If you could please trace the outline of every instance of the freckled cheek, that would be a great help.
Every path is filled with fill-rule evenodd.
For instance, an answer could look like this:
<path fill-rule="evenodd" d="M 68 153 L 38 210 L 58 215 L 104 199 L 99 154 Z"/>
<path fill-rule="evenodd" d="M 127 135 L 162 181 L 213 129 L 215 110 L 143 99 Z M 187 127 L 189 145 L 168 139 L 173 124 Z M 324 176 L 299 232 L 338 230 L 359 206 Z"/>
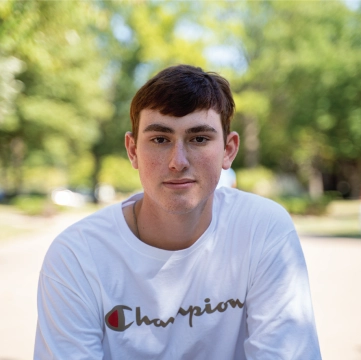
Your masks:
<path fill-rule="evenodd" d="M 197 163 L 202 166 L 198 166 L 198 171 L 201 171 L 204 182 L 208 184 L 208 186 L 212 187 L 216 187 L 218 183 L 222 165 L 218 155 L 217 154 L 213 154 L 209 156 L 204 156 L 199 159 L 197 159 Z"/>
<path fill-rule="evenodd" d="M 165 162 L 165 158 L 160 155 L 155 155 L 153 156 L 149 156 L 146 163 L 147 163 L 148 167 L 149 167 L 152 169 L 159 168 L 160 166 L 164 166 Z"/>
<path fill-rule="evenodd" d="M 156 170 L 159 170 L 164 167 L 164 159 L 161 158 L 163 157 L 157 156 L 149 156 L 147 157 L 142 159 L 142 160 L 139 164 L 139 172 L 141 177 L 143 176 L 145 180 L 148 176 L 148 181 L 150 176 L 153 177 L 159 172 Z"/>

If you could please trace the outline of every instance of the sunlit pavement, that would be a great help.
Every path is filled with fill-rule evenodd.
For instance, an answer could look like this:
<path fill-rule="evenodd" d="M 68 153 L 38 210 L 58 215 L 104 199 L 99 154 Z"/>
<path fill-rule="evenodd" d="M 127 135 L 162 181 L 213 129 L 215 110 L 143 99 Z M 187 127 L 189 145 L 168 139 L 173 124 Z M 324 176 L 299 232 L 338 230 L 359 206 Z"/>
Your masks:
<path fill-rule="evenodd" d="M 314 306 L 323 360 L 361 360 L 361 283 L 359 279 L 361 272 L 361 240 L 303 237 L 302 242 L 309 271 Z M 48 220 L 39 220 L 39 226 L 37 230 L 12 240 L 0 243 L 0 360 L 30 360 L 33 356 L 33 346 L 36 323 L 36 291 L 39 270 L 45 253 L 52 239 L 63 229 L 81 217 L 67 214 Z"/>
<path fill-rule="evenodd" d="M 45 254 L 53 238 L 65 228 L 85 215 L 74 215 L 64 214 L 53 218 L 47 219 L 35 218 L 33 226 L 28 235 L 21 235 L 12 240 L 0 241 L 0 360 L 28 360 L 33 359 L 33 346 L 35 334 L 37 313 L 36 306 L 36 296 L 38 277 L 41 265 Z M 15 221 L 20 220 L 15 217 Z"/>
<path fill-rule="evenodd" d="M 301 239 L 308 268 L 315 314 L 323 360 L 361 360 L 361 283 L 360 279 L 361 269 L 361 239 L 306 237 L 302 237 Z"/>

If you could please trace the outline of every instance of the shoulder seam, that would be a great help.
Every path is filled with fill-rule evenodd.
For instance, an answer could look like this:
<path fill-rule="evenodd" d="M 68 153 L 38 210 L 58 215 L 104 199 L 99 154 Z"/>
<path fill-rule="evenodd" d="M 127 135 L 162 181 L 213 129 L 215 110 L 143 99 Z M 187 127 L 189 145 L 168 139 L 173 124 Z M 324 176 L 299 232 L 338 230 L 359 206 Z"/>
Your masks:
<path fill-rule="evenodd" d="M 40 275 L 41 275 L 45 277 L 54 282 L 55 282 L 64 287 L 71 292 L 77 296 L 85 305 L 93 315 L 96 318 L 98 318 L 98 314 L 96 314 L 83 298 L 76 292 L 58 280 L 55 279 L 48 275 L 42 270 L 40 271 Z M 101 324 L 98 325 L 102 326 Z"/>

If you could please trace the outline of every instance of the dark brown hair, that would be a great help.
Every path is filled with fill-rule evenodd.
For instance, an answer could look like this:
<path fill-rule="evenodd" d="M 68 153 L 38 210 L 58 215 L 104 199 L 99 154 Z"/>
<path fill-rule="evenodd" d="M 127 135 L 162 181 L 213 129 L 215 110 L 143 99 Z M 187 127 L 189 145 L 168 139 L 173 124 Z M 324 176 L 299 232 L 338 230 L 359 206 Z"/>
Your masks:
<path fill-rule="evenodd" d="M 144 109 L 158 110 L 161 114 L 182 117 L 195 111 L 212 109 L 220 114 L 223 131 L 224 141 L 230 132 L 230 122 L 234 113 L 235 106 L 229 83 L 226 79 L 213 72 L 204 72 L 201 68 L 188 65 L 179 65 L 166 68 L 149 80 L 138 90 L 133 99 L 130 108 L 130 116 L 132 123 L 132 132 L 136 142 L 139 128 L 140 112 Z"/>

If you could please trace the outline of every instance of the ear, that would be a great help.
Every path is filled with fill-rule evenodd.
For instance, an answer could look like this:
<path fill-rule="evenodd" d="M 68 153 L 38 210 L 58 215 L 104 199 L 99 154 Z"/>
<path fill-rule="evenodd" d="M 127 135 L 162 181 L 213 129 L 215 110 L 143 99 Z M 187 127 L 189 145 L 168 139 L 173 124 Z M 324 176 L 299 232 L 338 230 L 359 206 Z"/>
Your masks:
<path fill-rule="evenodd" d="M 137 150 L 135 140 L 133 134 L 130 132 L 126 132 L 125 137 L 125 146 L 127 151 L 128 157 L 134 169 L 138 169 Z"/>
<path fill-rule="evenodd" d="M 238 152 L 239 146 L 239 137 L 238 133 L 233 131 L 227 136 L 225 149 L 224 150 L 224 155 L 223 159 L 222 168 L 226 170 L 227 169 L 231 167 L 232 163 Z"/>

